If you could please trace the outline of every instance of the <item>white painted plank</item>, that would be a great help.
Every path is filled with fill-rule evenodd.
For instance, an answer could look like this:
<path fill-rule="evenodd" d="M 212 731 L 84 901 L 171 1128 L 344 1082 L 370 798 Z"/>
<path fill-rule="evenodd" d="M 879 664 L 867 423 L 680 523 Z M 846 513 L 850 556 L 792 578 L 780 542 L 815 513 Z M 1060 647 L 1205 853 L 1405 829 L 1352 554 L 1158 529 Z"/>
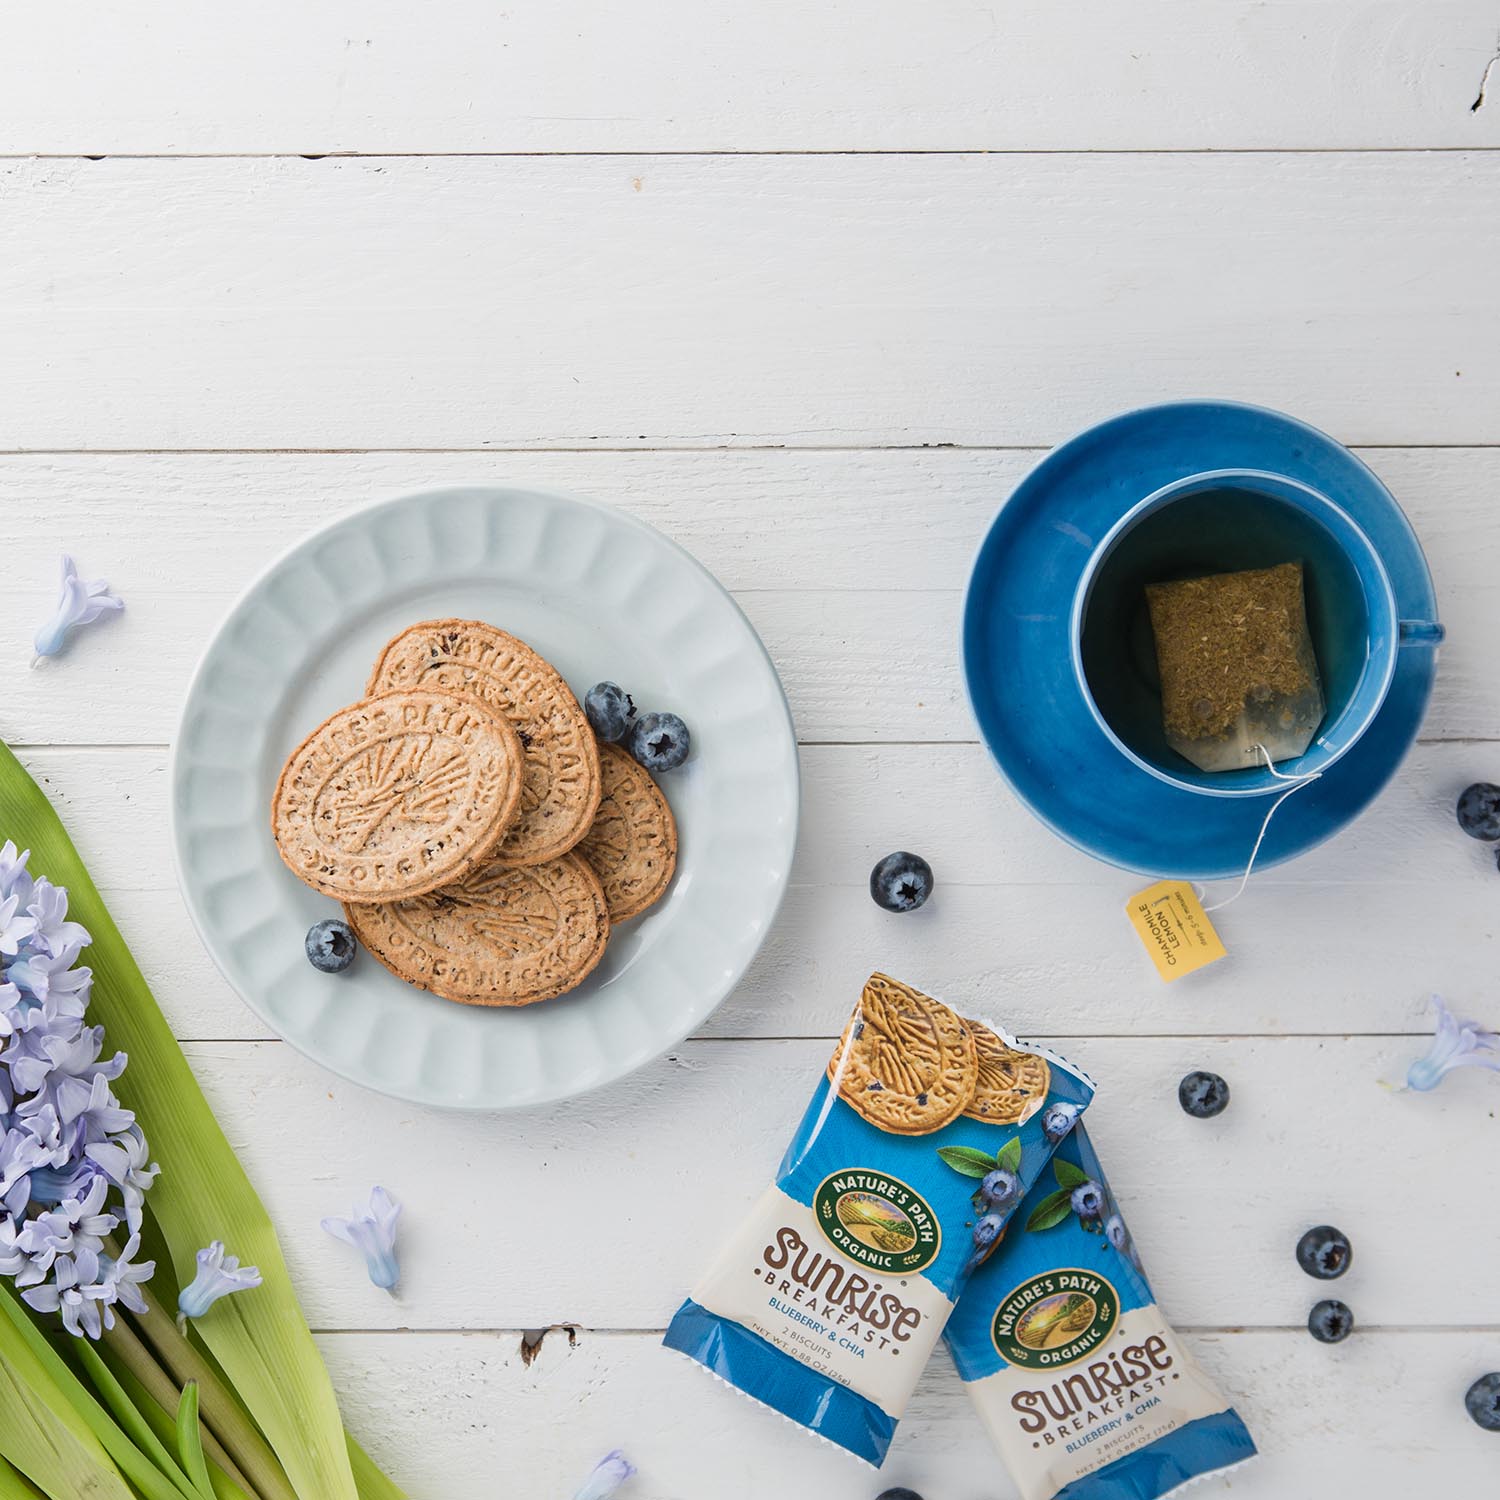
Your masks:
<path fill-rule="evenodd" d="M 228 14 L 173 0 L 153 6 L 149 28 L 128 4 L 92 5 L 86 26 L 70 6 L 12 8 L 0 48 L 0 149 L 11 152 L 766 150 L 1435 146 L 1500 142 L 1493 110 L 1471 111 L 1496 40 L 1491 0 L 1426 0 L 1415 6 L 1356 0 L 1287 3 L 1081 0 L 1063 9 L 1045 0 L 929 0 L 917 9 L 895 0 L 828 6 L 769 0 L 738 8 L 659 0 L 650 5 L 513 3 L 501 9 L 471 0 L 433 10 L 380 0 L 302 5 L 283 0 Z"/>
<path fill-rule="evenodd" d="M 805 743 L 971 743 L 978 733 L 967 704 L 959 659 L 962 592 L 790 591 L 764 588 L 735 596 L 771 654 L 789 699 L 798 737 Z M 56 581 L 0 602 L 0 614 L 16 619 L 12 649 L 0 665 L 1 719 L 20 743 L 164 743 L 174 738 L 184 694 L 200 653 L 234 601 L 235 592 L 128 591 L 124 575 L 108 575 L 128 602 L 126 610 L 68 655 L 28 671 L 31 635 L 51 611 Z M 1439 607 L 1452 639 L 1442 649 L 1440 673 L 1421 733 L 1427 739 L 1500 739 L 1500 662 L 1491 646 L 1495 600 L 1481 588 L 1467 590 L 1443 586 Z M 56 555 L 48 555 L 30 576 L 56 575 Z M 350 699 L 358 696 L 364 683 L 350 682 Z M 609 676 L 610 664 L 602 662 L 596 676 Z M 532 640 L 545 655 L 545 639 Z"/>
<path fill-rule="evenodd" d="M 1216 918 L 1231 957 L 1201 974 L 1167 986 L 1158 981 L 1124 922 L 1123 907 L 1141 879 L 1091 860 L 1056 839 L 1010 798 L 979 747 L 804 748 L 804 817 L 791 890 L 765 950 L 705 1030 L 725 1037 L 834 1036 L 842 1025 L 851 990 L 873 966 L 917 976 L 957 1003 L 1000 1006 L 1017 1030 L 1054 1035 L 1401 1032 L 1426 1028 L 1425 997 L 1436 989 L 1460 1005 L 1483 1007 L 1500 953 L 1500 882 L 1490 848 L 1463 837 L 1453 820 L 1452 803 L 1464 784 L 1496 774 L 1496 746 L 1422 746 L 1372 810 L 1341 837 L 1290 865 L 1258 876 L 1236 906 Z M 190 925 L 174 880 L 166 824 L 169 779 L 159 751 L 25 751 L 24 758 L 52 796 L 179 1036 L 203 1039 L 253 1038 L 269 1034 L 218 975 Z M 865 885 L 873 861 L 897 846 L 920 849 L 936 867 L 938 892 L 920 913 L 895 918 L 872 905 Z"/>
<path fill-rule="evenodd" d="M 1003 155 L 10 161 L 0 166 L 4 403 L 0 447 L 28 449 L 967 443 L 1046 444 L 1113 411 L 1161 398 L 1215 394 L 1283 406 L 1355 443 L 1488 443 L 1500 440 L 1500 315 L 1493 294 L 1493 246 L 1500 237 L 1500 152 L 1343 154 Z"/>
<path fill-rule="evenodd" d="M 584 1333 L 570 1349 L 563 1334 L 550 1334 L 529 1369 L 520 1360 L 518 1335 L 324 1335 L 320 1340 L 352 1429 L 414 1500 L 449 1500 L 462 1494 L 564 1500 L 604 1452 L 622 1445 L 641 1469 L 619 1500 L 765 1500 L 770 1497 L 870 1500 L 888 1484 L 914 1487 L 929 1500 L 1013 1500 L 1016 1493 L 985 1437 L 943 1350 L 924 1374 L 880 1475 L 730 1393 L 648 1335 Z M 1475 1500 L 1493 1492 L 1496 1440 L 1467 1419 L 1461 1399 L 1469 1380 L 1500 1364 L 1496 1335 L 1449 1332 L 1366 1333 L 1330 1350 L 1298 1332 L 1189 1335 L 1188 1343 L 1249 1423 L 1263 1453 L 1254 1464 L 1191 1491 L 1191 1495 L 1242 1500 L 1302 1500 L 1325 1494 L 1404 1500 L 1414 1492 Z"/>
<path fill-rule="evenodd" d="M 1 630 L 21 629 L 28 611 L 49 604 L 57 549 L 72 545 L 155 600 L 166 590 L 229 597 L 302 534 L 375 500 L 423 490 L 479 483 L 562 490 L 616 506 L 669 533 L 733 591 L 950 590 L 962 582 L 985 529 L 1005 499 L 1045 450 L 880 449 L 835 451 L 779 448 L 701 451 L 325 453 L 0 454 L 0 512 L 13 521 Z M 1484 497 L 1500 485 L 1500 449 L 1366 451 L 1424 529 L 1485 520 Z M 1487 555 L 1500 561 L 1500 539 L 1475 525 L 1466 542 L 1493 546 Z"/>
<path fill-rule="evenodd" d="M 619 507 L 666 531 L 734 591 L 949 591 L 964 580 L 980 539 L 1001 504 L 1047 450 L 742 448 L 714 450 L 288 453 L 0 453 L 0 511 L 12 521 L 1 631 L 8 634 L 50 603 L 54 553 L 71 546 L 155 599 L 163 589 L 229 595 L 305 532 L 372 501 L 421 490 L 477 483 L 546 488 L 585 495 Z M 1500 528 L 1494 525 L 1494 497 L 1500 493 L 1500 448 L 1364 448 L 1355 452 L 1380 475 L 1413 521 L 1444 590 L 1484 589 L 1500 573 Z"/>
<path fill-rule="evenodd" d="M 0 512 L 8 519 L 7 587 L 0 595 L 0 640 L 16 643 L 0 657 L 0 725 L 12 739 L 28 743 L 165 742 L 171 737 L 189 674 L 208 636 L 246 583 L 306 530 L 375 497 L 475 479 L 557 487 L 596 495 L 650 521 L 694 551 L 737 595 L 764 637 L 785 679 L 801 736 L 810 740 L 971 740 L 975 736 L 958 669 L 958 622 L 969 563 L 994 513 L 1040 453 L 954 451 L 818 452 L 779 450 L 589 454 L 12 455 L 0 459 Z M 1500 654 L 1490 649 L 1500 543 L 1492 512 L 1500 484 L 1500 449 L 1365 451 L 1408 510 L 1428 549 L 1450 635 L 1425 733 L 1431 737 L 1500 737 Z M 24 643 L 53 604 L 57 553 L 66 547 L 127 597 L 128 613 L 43 669 L 29 672 Z"/>
<path fill-rule="evenodd" d="M 831 1050 L 827 1039 L 755 1042 L 692 1042 L 627 1081 L 561 1106 L 507 1115 L 453 1116 L 386 1100 L 330 1077 L 280 1043 L 191 1044 L 187 1051 L 219 1119 L 277 1224 L 309 1319 L 315 1327 L 526 1328 L 562 1323 L 621 1328 L 660 1328 L 773 1173 Z M 1494 1279 L 1494 1212 L 1486 1194 L 1500 1116 L 1500 1078 L 1470 1068 L 1428 1096 L 1387 1091 L 1378 1080 L 1402 1074 L 1414 1051 L 1411 1039 L 1093 1039 L 1069 1039 L 1066 1051 L 1100 1082 L 1090 1128 L 1164 1304 L 1187 1326 L 1301 1326 L 1320 1289 L 1297 1268 L 1293 1247 L 1310 1224 L 1334 1222 L 1352 1237 L 1356 1260 L 1337 1290 L 1366 1324 L 1486 1326 L 1500 1339 L 1500 1288 Z M 379 1182 L 406 1202 L 404 1276 L 399 1300 L 370 1286 L 353 1251 L 317 1231 L 318 1222 Z M 1211 1123 L 1188 1118 L 1175 1102 L 1178 1079 L 1195 1066 L 1221 1072 L 1234 1094 L 1228 1111 Z M 617 1254 L 600 1253 L 601 1193 Z"/>

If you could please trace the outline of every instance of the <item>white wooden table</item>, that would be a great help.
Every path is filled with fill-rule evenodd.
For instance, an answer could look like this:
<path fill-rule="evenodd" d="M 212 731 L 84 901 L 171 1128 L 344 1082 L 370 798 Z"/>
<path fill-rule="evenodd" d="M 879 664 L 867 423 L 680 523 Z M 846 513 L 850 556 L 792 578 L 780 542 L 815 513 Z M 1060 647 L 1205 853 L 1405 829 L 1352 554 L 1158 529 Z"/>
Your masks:
<path fill-rule="evenodd" d="M 1455 792 L 1500 767 L 1500 9 L 1493 0 L 897 0 L 594 3 L 372 0 L 26 4 L 0 12 L 0 511 L 0 729 L 47 782 L 273 1212 L 354 1429 L 416 1500 L 498 1494 L 563 1500 L 599 1452 L 622 1443 L 639 1463 L 638 1500 L 867 1499 L 892 1482 L 940 1500 L 1011 1496 L 943 1356 L 926 1375 L 881 1478 L 751 1409 L 657 1347 L 658 1329 L 775 1162 L 843 1013 L 874 963 L 1059 1042 L 1102 1080 L 1094 1128 L 1166 1306 L 1240 1403 L 1267 1456 L 1231 1484 L 1236 1497 L 1489 1495 L 1500 1475 L 1500 1441 L 1466 1420 L 1462 1390 L 1500 1360 L 1500 1079 L 1470 1070 L 1427 1098 L 1382 1091 L 1421 1047 L 1430 989 L 1496 1021 L 1500 873 L 1452 824 Z M 389 1103 L 326 1076 L 270 1037 L 218 978 L 186 923 L 165 844 L 166 749 L 188 673 L 207 633 L 251 574 L 311 525 L 372 498 L 463 479 L 568 486 L 639 513 L 692 549 L 740 597 L 783 672 L 804 746 L 806 814 L 792 893 L 760 962 L 701 1034 L 645 1073 L 584 1101 L 516 1118 L 451 1118 Z M 1035 824 L 994 775 L 961 701 L 955 622 L 968 559 L 992 513 L 1046 446 L 1118 408 L 1209 393 L 1284 407 L 1354 444 L 1407 506 L 1427 546 L 1451 635 L 1422 743 L 1379 803 L 1335 844 L 1262 878 L 1221 923 L 1232 957 L 1197 979 L 1163 988 L 1124 927 L 1131 878 L 1076 855 Z M 377 1180 L 408 1202 L 405 1296 L 376 1293 L 316 1223 Z M 25 666 L 64 545 L 128 597 L 129 612 L 41 672 Z M 1356 1267 L 1340 1286 L 1361 1331 L 1334 1350 L 1301 1331 L 1317 1289 L 1292 1262 L 1297 1233 L 1326 1219 L 1352 1234 Z M 942 888 L 922 914 L 890 919 L 864 892 L 872 860 L 895 846 L 925 852 Z M 1232 1081 L 1231 1111 L 1207 1125 L 1178 1111 L 1175 1080 L 1200 1064 Z"/>

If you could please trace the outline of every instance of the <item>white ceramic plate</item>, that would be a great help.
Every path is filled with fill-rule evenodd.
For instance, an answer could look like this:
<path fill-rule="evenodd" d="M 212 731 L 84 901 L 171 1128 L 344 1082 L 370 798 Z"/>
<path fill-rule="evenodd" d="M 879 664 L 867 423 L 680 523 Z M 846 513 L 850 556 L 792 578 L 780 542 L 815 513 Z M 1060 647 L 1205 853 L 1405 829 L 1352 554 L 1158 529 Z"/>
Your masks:
<path fill-rule="evenodd" d="M 245 591 L 211 641 L 188 690 L 172 763 L 173 845 L 187 906 L 215 962 L 254 1011 L 298 1050 L 351 1080 L 412 1101 L 466 1109 L 504 1109 L 572 1096 L 613 1080 L 657 1057 L 702 1023 L 740 978 L 769 931 L 789 877 L 800 796 L 795 736 L 783 690 L 761 642 L 731 597 L 693 558 L 646 524 L 593 502 L 535 491 L 470 487 L 407 496 L 348 515 L 299 543 Z M 674 883 L 657 907 L 616 929 L 598 970 L 572 995 L 526 1008 L 489 1010 L 452 1004 L 401 982 L 364 953 L 340 976 L 317 973 L 303 955 L 304 932 L 339 907 L 299 883 L 281 862 L 271 838 L 268 805 L 284 757 L 325 716 L 359 696 L 380 647 L 406 625 L 433 616 L 481 618 L 523 638 L 554 664 L 580 696 L 600 678 L 622 683 L 642 708 L 677 711 L 693 731 L 693 754 L 684 766 L 659 778 L 679 822 L 680 854 Z"/>

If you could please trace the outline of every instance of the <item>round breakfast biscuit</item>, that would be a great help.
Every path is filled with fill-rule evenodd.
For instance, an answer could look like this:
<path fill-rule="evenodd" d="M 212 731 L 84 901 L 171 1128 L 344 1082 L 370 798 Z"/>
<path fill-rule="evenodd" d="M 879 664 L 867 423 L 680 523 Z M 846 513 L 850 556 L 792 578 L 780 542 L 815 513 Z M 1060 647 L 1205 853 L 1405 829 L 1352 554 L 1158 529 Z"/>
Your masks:
<path fill-rule="evenodd" d="M 677 851 L 676 825 L 668 803 L 651 775 L 618 745 L 606 743 L 599 746 L 603 794 L 593 823 L 576 850 L 589 864 L 602 884 L 612 924 L 629 920 L 655 903 L 664 893 L 674 874 Z"/>
<path fill-rule="evenodd" d="M 523 749 L 511 724 L 484 704 L 421 692 L 397 692 L 373 697 L 340 710 L 309 734 L 285 762 L 272 799 L 272 831 L 281 858 L 302 881 L 324 894 L 353 903 L 383 902 L 418 895 L 454 881 L 491 854 L 519 812 L 524 774 Z"/>
<path fill-rule="evenodd" d="M 473 697 L 500 710 L 516 729 L 525 752 L 525 773 L 520 814 L 495 855 L 509 864 L 526 865 L 552 859 L 574 847 L 589 829 L 600 801 L 601 777 L 595 739 L 584 712 L 560 675 L 527 644 L 485 623 L 450 618 L 414 624 L 393 639 L 378 658 L 369 681 L 369 692 L 415 689 Z"/>
<path fill-rule="evenodd" d="M 1045 1059 L 1037 1054 L 1009 1047 L 987 1027 L 971 1019 L 966 1023 L 974 1037 L 978 1056 L 978 1080 L 974 1095 L 963 1113 L 970 1118 L 994 1123 L 1017 1125 L 1025 1122 L 1045 1103 L 1050 1081 L 1050 1067 Z"/>
<path fill-rule="evenodd" d="M 976 1045 L 967 1023 L 947 1006 L 878 972 L 865 985 L 860 1002 L 829 1062 L 828 1073 L 843 1099 L 876 1127 L 895 1134 L 920 1135 L 939 1130 L 965 1112 L 975 1092 L 979 1067 Z"/>
<path fill-rule="evenodd" d="M 378 906 L 348 906 L 345 913 L 359 940 L 374 957 L 399 978 L 451 1001 L 480 1006 L 523 1006 L 556 997 L 576 987 L 601 959 L 611 930 L 603 890 L 585 861 L 573 853 L 538 865 L 512 867 L 493 861 L 471 872 L 458 883 L 419 897 Z"/>

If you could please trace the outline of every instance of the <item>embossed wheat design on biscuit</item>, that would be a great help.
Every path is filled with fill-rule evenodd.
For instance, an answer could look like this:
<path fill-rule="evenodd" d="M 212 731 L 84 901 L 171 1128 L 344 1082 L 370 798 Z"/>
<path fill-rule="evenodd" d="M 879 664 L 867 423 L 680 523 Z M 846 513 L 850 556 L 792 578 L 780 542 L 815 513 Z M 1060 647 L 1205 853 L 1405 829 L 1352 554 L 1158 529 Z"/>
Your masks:
<path fill-rule="evenodd" d="M 541 922 L 546 920 L 546 914 L 505 911 L 476 918 L 472 924 L 473 933 L 500 951 L 508 954 L 531 950 L 543 945 L 538 939 L 550 935 L 540 931 Z"/>
<path fill-rule="evenodd" d="M 466 904 L 481 905 L 490 901 L 503 901 L 516 882 L 514 872 L 504 867 L 490 865 L 464 882 L 462 886 L 450 893 L 463 898 Z"/>
<path fill-rule="evenodd" d="M 471 655 L 461 655 L 465 643 L 455 636 L 443 637 L 450 645 L 430 644 L 426 655 L 419 656 L 416 663 L 419 676 L 451 667 L 457 668 L 462 675 L 461 683 L 444 683 L 449 686 L 476 688 L 479 696 L 523 715 L 527 714 L 537 676 L 525 663 L 513 658 L 499 666 L 484 654 L 484 647 L 467 642 Z M 547 684 L 539 684 L 541 692 L 549 691 Z"/>
<path fill-rule="evenodd" d="M 996 1055 L 992 1053 L 981 1052 L 979 1059 L 980 1077 L 982 1084 L 999 1089 L 1013 1090 L 1020 1084 L 1021 1078 L 1018 1060 L 1011 1054 Z"/>
<path fill-rule="evenodd" d="M 619 811 L 618 806 L 611 801 L 602 805 L 588 836 L 589 846 L 614 865 L 622 864 L 628 855 L 630 845 L 630 826 L 626 817 Z"/>
<path fill-rule="evenodd" d="M 525 763 L 521 794 L 521 807 L 523 812 L 528 815 L 536 811 L 550 793 L 550 769 L 540 751 L 528 746 L 526 750 Z"/>
<path fill-rule="evenodd" d="M 465 885 L 462 902 L 476 913 L 470 922 L 474 934 L 505 954 L 529 951 L 543 945 L 558 926 L 557 907 L 535 887 L 522 887 L 523 900 L 516 899 L 517 880 L 509 870 L 490 868 Z"/>
<path fill-rule="evenodd" d="M 367 846 L 378 830 L 398 808 L 413 821 L 432 823 L 443 822 L 456 793 L 461 790 L 469 774 L 465 756 L 452 751 L 428 771 L 425 766 L 432 752 L 431 740 L 418 743 L 398 746 L 386 741 L 369 749 L 353 763 L 345 786 L 339 789 L 332 802 L 335 837 L 345 852 L 354 853 Z"/>
<path fill-rule="evenodd" d="M 871 1048 L 872 1071 L 887 1086 L 913 1096 L 923 1093 L 938 1070 L 938 1056 L 930 1020 L 924 1014 L 898 1009 L 873 990 L 865 995 L 862 1020 L 878 1034 Z"/>

